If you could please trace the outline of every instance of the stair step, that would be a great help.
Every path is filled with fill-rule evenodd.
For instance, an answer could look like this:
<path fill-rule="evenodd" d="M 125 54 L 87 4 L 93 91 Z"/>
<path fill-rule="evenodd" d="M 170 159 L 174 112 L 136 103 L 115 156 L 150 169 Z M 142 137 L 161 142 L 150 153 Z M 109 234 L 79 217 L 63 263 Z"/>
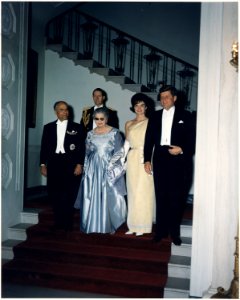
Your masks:
<path fill-rule="evenodd" d="M 51 241 L 36 240 L 31 242 L 26 241 L 15 247 L 14 251 L 16 259 L 23 259 L 29 258 L 45 262 L 46 258 L 52 262 L 72 263 L 78 265 L 86 265 L 103 266 L 107 268 L 126 269 L 145 272 L 167 274 L 167 263 L 169 259 L 169 253 L 159 252 L 161 251 L 140 250 L 130 249 L 118 247 L 92 245 L 88 245 L 81 243 L 76 244 L 70 243 Z"/>
<path fill-rule="evenodd" d="M 166 280 L 160 275 L 134 271 L 130 270 L 118 270 L 117 273 L 115 269 L 86 266 L 79 266 L 75 264 L 66 264 L 62 265 L 58 263 L 45 263 L 28 260 L 15 260 L 15 263 L 10 262 L 4 265 L 4 281 L 17 283 L 22 282 L 26 282 L 26 280 L 32 284 L 36 284 L 51 287 L 57 287 L 62 286 L 62 288 L 86 291 L 97 292 L 106 294 L 110 294 L 127 297 L 161 297 L 163 288 Z"/>
<path fill-rule="evenodd" d="M 192 236 L 192 220 L 184 219 L 182 220 L 181 229 L 181 236 L 183 237 L 187 237 L 191 238 Z"/>
<path fill-rule="evenodd" d="M 121 75 L 114 76 L 112 75 L 107 75 L 109 76 L 104 76 L 106 80 L 106 81 L 110 81 L 120 84 L 124 84 L 125 82 L 126 77 Z"/>
<path fill-rule="evenodd" d="M 192 239 L 189 237 L 182 237 L 182 244 L 181 246 L 177 246 L 172 243 L 171 252 L 172 255 L 182 256 L 191 257 L 191 249 L 192 249 L 191 245 Z"/>
<path fill-rule="evenodd" d="M 190 273 L 191 257 L 179 256 L 172 255 L 170 258 L 168 265 L 168 275 L 169 277 L 182 278 L 190 278 Z"/>
<path fill-rule="evenodd" d="M 39 209 L 25 208 L 21 213 L 21 223 L 37 224 L 39 222 L 39 218 L 39 216 L 38 218 L 39 213 L 43 210 Z"/>
<path fill-rule="evenodd" d="M 78 52 L 70 51 L 61 51 L 63 52 L 59 52 L 59 56 L 62 57 L 64 57 L 72 60 L 76 60 L 78 57 Z"/>
<path fill-rule="evenodd" d="M 168 277 L 166 285 L 164 291 L 164 298 L 189 298 L 190 282 L 190 280 L 181 278 Z"/>
<path fill-rule="evenodd" d="M 95 234 L 97 233 L 89 234 L 85 234 L 79 231 L 78 229 L 71 232 L 71 236 L 68 241 L 74 243 L 79 243 L 91 245 L 109 246 L 130 248 L 130 245 L 132 249 L 142 249 L 154 251 L 158 252 L 161 251 L 165 252 L 170 250 L 171 246 L 171 240 L 165 240 L 158 244 L 152 242 L 153 234 L 144 235 L 140 237 L 133 237 L 125 234 L 126 230 L 119 229 L 114 235 L 106 234 Z M 34 240 L 43 239 L 48 240 L 53 238 L 53 232 L 51 232 L 48 225 L 37 224 L 27 229 L 27 234 L 30 238 Z M 62 242 L 62 233 L 58 233 L 60 234 L 55 234 L 54 239 Z"/>
<path fill-rule="evenodd" d="M 18 240 L 22 240 L 20 241 L 26 240 L 27 237 L 26 230 L 32 226 L 34 225 L 31 223 L 20 223 L 18 224 L 17 224 L 8 228 L 8 235 L 9 239 Z"/>
<path fill-rule="evenodd" d="M 94 67 L 90 67 L 90 69 L 89 67 L 90 73 L 96 73 L 100 75 L 107 76 L 109 75 L 109 68 Z"/>
<path fill-rule="evenodd" d="M 46 49 L 52 50 L 52 51 L 60 53 L 58 52 L 61 52 L 63 47 L 61 43 L 57 44 L 53 43 L 49 43 L 46 45 Z"/>
<path fill-rule="evenodd" d="M 13 251 L 13 247 L 14 247 L 18 244 L 22 242 L 19 240 L 9 239 L 2 242 L 2 259 L 6 260 L 10 260 L 13 259 L 14 255 Z"/>
<path fill-rule="evenodd" d="M 75 65 L 80 65 L 87 68 L 92 68 L 94 64 L 94 60 L 90 59 L 85 59 L 87 60 L 83 59 L 78 59 L 74 60 Z"/>
<path fill-rule="evenodd" d="M 134 92 L 138 93 L 142 91 L 142 84 L 130 84 L 124 83 L 126 84 L 121 84 L 121 85 L 123 89 L 127 89 L 133 92 Z"/>

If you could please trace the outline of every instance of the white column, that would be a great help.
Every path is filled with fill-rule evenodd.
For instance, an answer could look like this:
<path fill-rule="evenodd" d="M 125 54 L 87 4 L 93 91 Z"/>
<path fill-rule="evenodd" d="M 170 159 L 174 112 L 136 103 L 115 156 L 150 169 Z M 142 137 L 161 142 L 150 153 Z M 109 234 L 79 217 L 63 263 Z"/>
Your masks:
<path fill-rule="evenodd" d="M 238 209 L 238 106 L 237 83 L 237 74 L 235 70 L 230 64 L 232 42 L 237 39 L 237 3 L 202 3 L 201 19 L 199 74 L 198 106 L 197 113 L 197 133 L 194 198 L 193 233 L 190 296 L 202 297 L 208 292 L 215 292 L 218 285 L 228 289 L 233 276 L 235 241 L 237 231 Z"/>

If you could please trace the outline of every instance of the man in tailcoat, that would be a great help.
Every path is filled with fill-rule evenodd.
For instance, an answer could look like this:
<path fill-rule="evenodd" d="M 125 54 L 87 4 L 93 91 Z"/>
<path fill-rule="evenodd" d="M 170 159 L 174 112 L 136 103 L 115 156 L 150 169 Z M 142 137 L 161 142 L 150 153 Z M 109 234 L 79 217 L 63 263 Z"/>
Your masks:
<path fill-rule="evenodd" d="M 106 106 L 107 96 L 106 92 L 102 89 L 101 88 L 97 88 L 93 90 L 92 94 L 93 100 L 95 105 L 91 107 L 87 107 L 83 109 L 82 116 L 80 123 L 83 128 L 84 128 L 85 132 L 85 134 L 96 127 L 95 123 L 93 119 L 93 113 L 96 108 L 103 107 L 103 106 L 107 108 L 109 116 L 108 121 L 108 125 L 117 128 L 119 128 L 119 122 L 117 114 L 117 111 L 113 110 L 113 109 Z"/>
<path fill-rule="evenodd" d="M 84 133 L 79 124 L 69 120 L 69 105 L 64 101 L 59 101 L 54 104 L 54 110 L 58 118 L 53 122 L 49 123 L 44 126 L 41 144 L 40 161 L 41 174 L 47 178 L 47 185 L 48 195 L 53 207 L 54 217 L 54 229 L 62 229 L 66 231 L 71 231 L 73 226 L 74 202 L 76 198 L 80 182 L 85 152 L 85 138 Z"/>
<path fill-rule="evenodd" d="M 181 245 L 182 241 L 180 237 L 180 226 L 186 199 L 188 193 L 187 188 L 190 184 L 186 181 L 191 177 L 188 173 L 195 147 L 195 127 L 193 123 L 191 113 L 175 105 L 177 98 L 177 92 L 175 88 L 171 86 L 163 86 L 160 90 L 158 96 L 163 109 L 155 112 L 153 117 L 149 121 L 145 136 L 144 157 L 144 167 L 146 172 L 153 175 L 154 179 L 155 192 L 156 196 L 156 227 L 154 240 L 158 242 L 169 235 L 175 245 Z"/>

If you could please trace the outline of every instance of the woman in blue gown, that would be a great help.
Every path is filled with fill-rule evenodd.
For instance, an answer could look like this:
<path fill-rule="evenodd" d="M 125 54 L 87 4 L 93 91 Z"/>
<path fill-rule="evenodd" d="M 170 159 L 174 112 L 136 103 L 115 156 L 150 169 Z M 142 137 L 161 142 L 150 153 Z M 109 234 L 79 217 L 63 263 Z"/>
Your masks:
<path fill-rule="evenodd" d="M 123 139 L 118 129 L 111 127 L 107 125 L 108 113 L 104 106 L 94 111 L 93 117 L 97 127 L 89 132 L 86 139 L 86 151 L 84 165 L 84 170 L 77 198 L 74 207 L 80 209 L 80 230 L 86 233 L 114 233 L 126 220 L 127 211 L 124 195 L 126 195 L 126 189 L 124 177 L 124 171 L 121 164 L 121 158 L 123 155 Z"/>

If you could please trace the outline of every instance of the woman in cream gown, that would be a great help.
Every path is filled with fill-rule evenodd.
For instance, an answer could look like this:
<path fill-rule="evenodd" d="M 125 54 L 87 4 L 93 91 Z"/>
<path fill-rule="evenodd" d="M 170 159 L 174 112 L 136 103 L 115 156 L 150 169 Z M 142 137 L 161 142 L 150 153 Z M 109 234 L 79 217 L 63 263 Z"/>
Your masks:
<path fill-rule="evenodd" d="M 136 234 L 136 236 L 140 236 L 146 233 L 152 233 L 152 225 L 155 219 L 155 194 L 154 189 L 153 176 L 146 173 L 144 169 L 143 152 L 146 128 L 148 123 L 148 119 L 146 115 L 148 108 L 150 111 L 150 99 L 145 94 L 137 93 L 132 97 L 131 102 L 132 106 L 131 109 L 136 115 L 135 119 L 126 122 L 125 127 L 126 140 L 125 145 L 129 143 L 129 149 L 127 156 L 127 167 L 126 171 L 127 189 L 128 208 L 127 225 L 129 230 L 125 234 Z"/>

